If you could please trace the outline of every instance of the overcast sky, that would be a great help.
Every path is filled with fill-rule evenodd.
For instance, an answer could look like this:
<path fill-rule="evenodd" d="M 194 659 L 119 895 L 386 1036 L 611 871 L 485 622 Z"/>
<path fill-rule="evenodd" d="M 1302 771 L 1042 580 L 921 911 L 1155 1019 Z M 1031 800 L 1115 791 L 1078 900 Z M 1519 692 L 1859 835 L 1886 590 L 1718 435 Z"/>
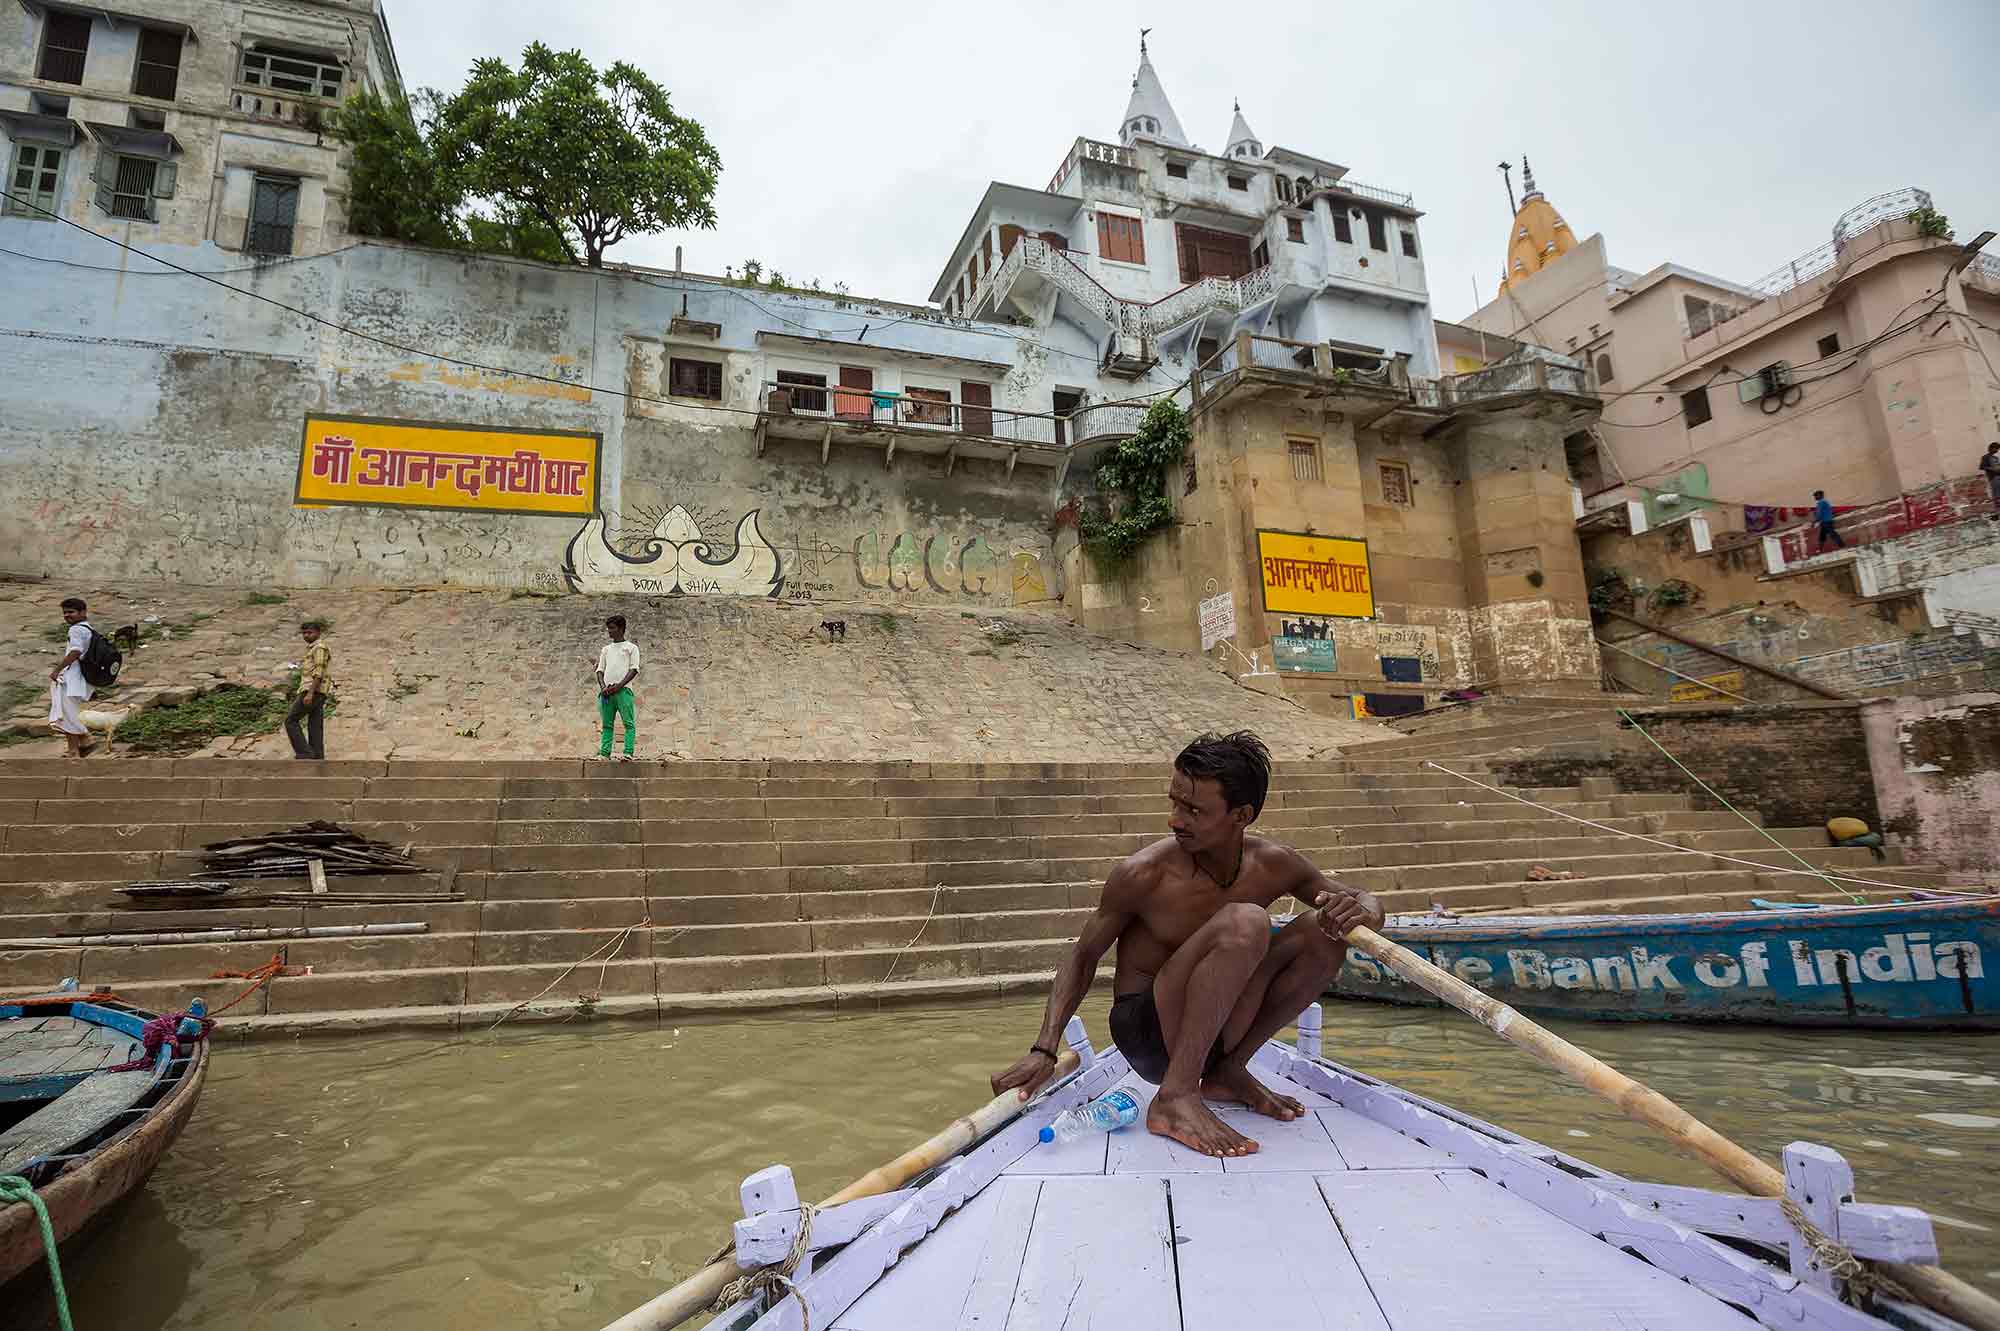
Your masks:
<path fill-rule="evenodd" d="M 2000 222 L 2000 4 L 1993 0 L 1876 0 L 1475 3 L 1387 0 L 1245 5 L 1119 0 L 1104 4 L 683 3 L 679 0 L 386 0 L 406 83 L 452 89 L 480 56 L 517 57 L 530 40 L 638 64 L 669 89 L 679 113 L 702 121 L 723 159 L 716 231 L 627 239 L 608 258 L 670 267 L 679 242 L 690 269 L 714 273 L 752 257 L 796 280 L 845 281 L 856 294 L 923 302 L 989 180 L 1042 188 L 1078 134 L 1115 140 L 1136 62 L 1138 26 L 1150 25 L 1152 60 L 1190 137 L 1211 153 L 1223 150 L 1234 96 L 1261 139 L 1345 164 L 1355 179 L 1415 193 L 1435 315 L 1457 320 L 1494 294 L 1510 218 L 1496 162 L 1530 156 L 1539 183 L 1580 239 L 1603 231 L 1612 263 L 1641 272 L 1667 260 L 1747 283 L 1826 240 L 1837 214 L 1872 194 L 1910 184 L 1930 189 L 1962 239 Z"/>

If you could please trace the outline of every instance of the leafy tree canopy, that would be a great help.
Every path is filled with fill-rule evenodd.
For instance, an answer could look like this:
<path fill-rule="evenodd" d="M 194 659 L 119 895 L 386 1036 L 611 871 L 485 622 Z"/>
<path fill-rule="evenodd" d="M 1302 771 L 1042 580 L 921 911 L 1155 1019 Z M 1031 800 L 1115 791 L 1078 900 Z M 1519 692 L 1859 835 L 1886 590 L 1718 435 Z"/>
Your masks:
<path fill-rule="evenodd" d="M 555 52 L 538 42 L 526 49 L 518 71 L 497 58 L 477 61 L 465 88 L 449 98 L 427 89 L 411 101 L 359 93 L 328 115 L 327 130 L 352 147 L 350 226 L 355 232 L 450 248 L 470 248 L 550 261 L 601 265 L 604 251 L 625 236 L 716 224 L 713 196 L 722 164 L 699 123 L 674 114 L 667 92 L 636 67 L 619 61 L 600 73 L 580 52 Z"/>

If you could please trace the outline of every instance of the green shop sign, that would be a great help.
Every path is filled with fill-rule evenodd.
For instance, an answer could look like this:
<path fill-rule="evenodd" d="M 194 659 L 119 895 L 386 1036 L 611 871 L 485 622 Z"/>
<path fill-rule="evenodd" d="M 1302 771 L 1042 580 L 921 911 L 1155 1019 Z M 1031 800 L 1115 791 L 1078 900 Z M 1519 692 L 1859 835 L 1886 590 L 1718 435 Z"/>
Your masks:
<path fill-rule="evenodd" d="M 1336 670 L 1335 641 L 1331 639 L 1312 639 L 1296 637 L 1280 636 L 1273 638 L 1274 660 L 1278 671 L 1297 671 L 1331 673 Z"/>

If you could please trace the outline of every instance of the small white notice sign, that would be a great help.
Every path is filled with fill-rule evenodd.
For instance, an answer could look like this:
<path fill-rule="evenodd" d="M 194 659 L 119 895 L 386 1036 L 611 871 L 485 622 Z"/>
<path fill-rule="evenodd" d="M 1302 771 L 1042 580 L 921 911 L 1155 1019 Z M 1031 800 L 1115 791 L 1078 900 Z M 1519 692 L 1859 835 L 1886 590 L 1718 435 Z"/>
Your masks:
<path fill-rule="evenodd" d="M 1203 651 L 1208 651 L 1224 639 L 1233 638 L 1236 633 L 1236 620 L 1232 595 L 1227 591 L 1199 602 L 1198 613 Z"/>

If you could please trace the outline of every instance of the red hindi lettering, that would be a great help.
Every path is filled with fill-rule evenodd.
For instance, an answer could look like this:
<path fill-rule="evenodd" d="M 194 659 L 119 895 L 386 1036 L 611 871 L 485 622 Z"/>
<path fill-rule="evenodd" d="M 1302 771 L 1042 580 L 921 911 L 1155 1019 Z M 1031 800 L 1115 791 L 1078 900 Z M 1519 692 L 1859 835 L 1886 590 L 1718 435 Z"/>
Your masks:
<path fill-rule="evenodd" d="M 345 437 L 329 435 L 324 437 L 315 445 L 312 456 L 312 475 L 316 478 L 324 478 L 335 486 L 348 484 L 355 441 Z"/>

